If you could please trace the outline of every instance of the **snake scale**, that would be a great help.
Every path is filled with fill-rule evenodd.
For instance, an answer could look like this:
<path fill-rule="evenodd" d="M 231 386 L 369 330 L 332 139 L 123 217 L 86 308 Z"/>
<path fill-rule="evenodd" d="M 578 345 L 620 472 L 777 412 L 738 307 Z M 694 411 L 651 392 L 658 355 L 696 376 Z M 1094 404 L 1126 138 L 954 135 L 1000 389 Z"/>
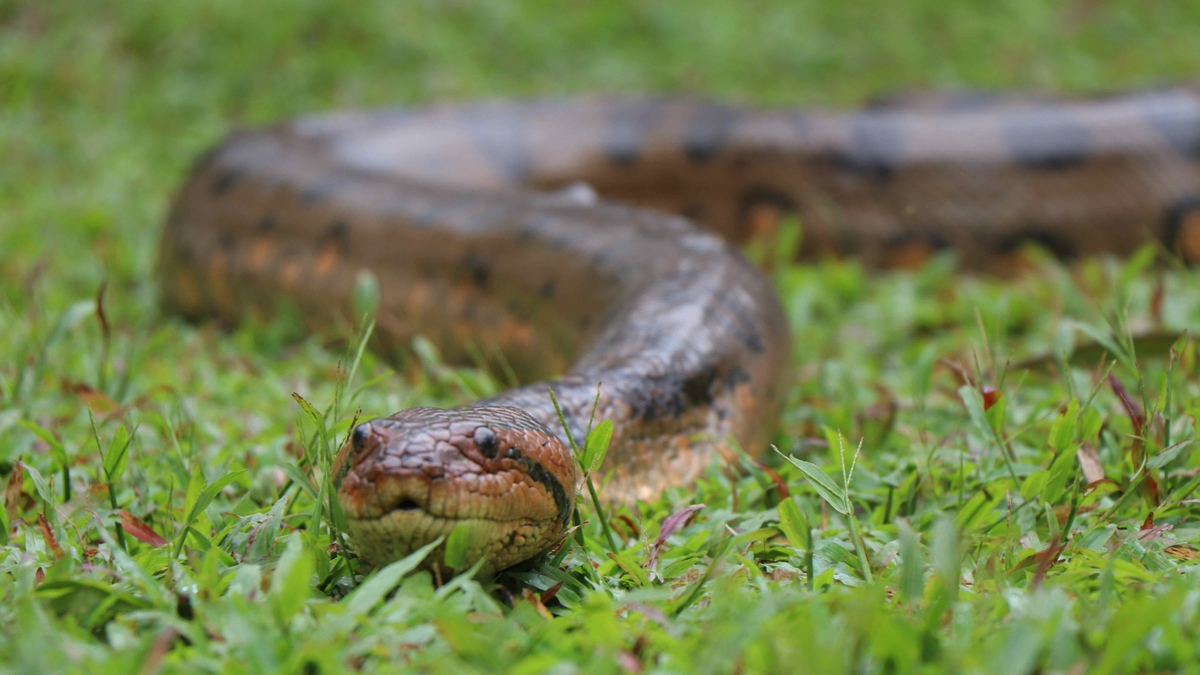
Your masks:
<path fill-rule="evenodd" d="M 907 265 L 952 246 L 967 269 L 1003 267 L 1028 240 L 1064 257 L 1126 252 L 1157 239 L 1190 261 L 1200 257 L 1200 97 L 1178 88 L 1087 99 L 967 95 L 898 98 L 851 112 L 761 111 L 687 99 L 586 99 L 491 103 L 319 116 L 232 134 L 199 160 L 175 200 L 162 238 L 160 272 L 165 308 L 188 317 L 236 321 L 248 314 L 274 311 L 285 297 L 314 328 L 347 316 L 358 274 L 367 269 L 379 280 L 376 348 L 391 354 L 425 334 L 453 361 L 467 360 L 472 346 L 500 351 L 527 385 L 451 410 L 412 408 L 358 425 L 337 459 L 338 498 L 360 557 L 381 565 L 465 524 L 469 563 L 484 558 L 485 571 L 511 566 L 555 545 L 570 522 L 579 474 L 546 389 L 553 389 L 574 439 L 583 439 L 601 382 L 596 418 L 614 422 L 605 498 L 627 502 L 652 498 L 667 486 L 689 484 L 732 444 L 759 452 L 774 433 L 786 387 L 790 331 L 771 283 L 739 253 L 738 243 L 770 233 L 781 217 L 794 213 L 804 225 L 802 256 L 853 254 L 879 266 Z"/>

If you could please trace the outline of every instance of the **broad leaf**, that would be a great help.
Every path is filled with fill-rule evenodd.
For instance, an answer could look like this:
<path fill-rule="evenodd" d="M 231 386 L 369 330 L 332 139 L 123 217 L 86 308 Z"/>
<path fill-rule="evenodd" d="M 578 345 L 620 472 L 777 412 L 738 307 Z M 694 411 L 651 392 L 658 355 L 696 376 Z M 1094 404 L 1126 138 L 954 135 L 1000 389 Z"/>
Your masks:
<path fill-rule="evenodd" d="M 444 561 L 448 568 L 454 570 L 459 570 L 463 567 L 470 542 L 470 531 L 466 523 L 461 523 L 454 528 L 446 539 Z"/>
<path fill-rule="evenodd" d="M 355 617 L 367 613 L 380 603 L 393 588 L 408 574 L 419 566 L 431 551 L 443 542 L 444 537 L 439 537 L 433 541 L 402 559 L 379 570 L 351 593 L 345 601 L 348 616 Z"/>
<path fill-rule="evenodd" d="M 189 523 L 193 522 L 198 514 L 204 511 L 220 491 L 233 482 L 246 474 L 246 470 L 239 470 L 227 474 L 205 488 L 200 494 L 188 514 L 187 521 Z"/>
<path fill-rule="evenodd" d="M 801 470 L 822 498 L 833 508 L 840 513 L 846 515 L 850 513 L 846 498 L 842 488 L 837 485 L 821 468 L 812 463 L 785 454 L 784 458 Z"/>
<path fill-rule="evenodd" d="M 590 474 L 601 466 L 606 456 L 613 433 L 614 428 L 612 420 L 603 420 L 588 434 L 580 462 L 582 468 L 585 474 Z"/>

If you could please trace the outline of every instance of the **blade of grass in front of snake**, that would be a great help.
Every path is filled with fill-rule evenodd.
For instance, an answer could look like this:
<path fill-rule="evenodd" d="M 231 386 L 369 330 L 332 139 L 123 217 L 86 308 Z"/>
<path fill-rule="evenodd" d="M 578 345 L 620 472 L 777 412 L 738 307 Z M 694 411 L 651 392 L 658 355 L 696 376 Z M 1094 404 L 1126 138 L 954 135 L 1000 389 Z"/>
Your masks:
<path fill-rule="evenodd" d="M 844 461 L 844 450 L 840 430 L 838 436 L 840 464 L 843 468 L 843 494 L 846 506 L 849 510 L 847 518 L 864 578 L 867 583 L 872 583 L 872 576 L 870 564 L 866 551 L 863 537 L 859 529 L 849 491 L 850 482 L 862 448 L 863 439 L 860 440 L 853 457 L 849 472 L 846 473 Z"/>
<path fill-rule="evenodd" d="M 588 467 L 583 466 L 581 452 L 573 437 L 567 424 L 560 405 L 552 389 L 548 387 L 548 392 L 554 408 L 570 444 L 573 456 L 580 465 L 585 477 L 585 481 L 610 552 L 614 552 L 618 550 L 603 510 Z M 599 397 L 599 393 L 597 393 L 597 402 Z M 594 415 L 594 404 L 592 414 Z"/>
<path fill-rule="evenodd" d="M 358 370 L 367 344 L 373 332 L 375 326 L 375 322 L 372 318 L 366 324 L 357 345 L 352 363 L 345 380 L 344 389 L 348 389 L 353 383 L 355 377 Z M 345 403 L 351 403 L 353 399 L 352 397 L 345 400 Z M 339 415 L 335 416 L 335 425 L 341 411 L 338 410 Z"/>
<path fill-rule="evenodd" d="M 87 407 L 88 415 L 95 442 L 102 461 L 102 465 L 106 475 L 110 505 L 111 509 L 115 512 L 118 508 L 113 480 L 111 473 L 110 461 L 101 443 L 99 433 L 90 407 Z M 124 530 L 118 522 L 116 526 L 117 539 L 123 551 L 129 551 L 124 534 Z M 127 441 L 122 452 L 126 452 L 128 447 Z"/>

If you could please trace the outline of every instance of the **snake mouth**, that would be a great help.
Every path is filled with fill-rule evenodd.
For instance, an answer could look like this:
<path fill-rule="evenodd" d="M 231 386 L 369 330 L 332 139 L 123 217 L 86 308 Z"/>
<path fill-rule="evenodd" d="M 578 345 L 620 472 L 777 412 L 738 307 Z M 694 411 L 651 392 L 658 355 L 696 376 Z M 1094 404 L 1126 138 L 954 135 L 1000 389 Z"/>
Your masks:
<path fill-rule="evenodd" d="M 379 471 L 370 471 L 365 477 L 351 469 L 338 487 L 337 497 L 348 520 L 368 521 L 377 520 L 394 515 L 411 515 L 428 514 L 435 517 L 451 516 L 456 514 L 445 513 L 447 504 L 435 494 L 438 481 L 425 475 L 420 471 L 402 469 L 390 473 Z"/>
<path fill-rule="evenodd" d="M 465 530 L 466 554 L 464 558 L 466 567 L 480 562 L 479 572 L 488 574 L 530 557 L 554 544 L 563 529 L 561 521 L 472 507 L 466 499 L 441 499 L 431 492 L 429 482 L 409 475 L 407 481 L 397 476 L 392 480 L 375 481 L 374 489 L 360 490 L 348 489 L 344 482 L 339 496 L 346 518 L 347 532 L 359 557 L 372 566 L 379 567 L 405 557 L 441 537 L 444 543 L 431 551 L 419 566 L 429 569 L 441 565 L 444 571 L 445 549 L 444 539 L 460 528 Z"/>
<path fill-rule="evenodd" d="M 399 512 L 410 512 L 423 510 L 416 500 L 409 498 L 407 498 L 402 500 L 391 510 Z"/>
<path fill-rule="evenodd" d="M 393 521 L 409 523 L 420 521 L 445 525 L 452 529 L 457 523 L 479 522 L 502 523 L 512 520 L 523 520 L 519 518 L 511 519 L 480 514 L 465 513 L 449 514 L 431 508 L 414 498 L 403 498 L 389 508 L 364 512 L 353 510 L 344 512 L 348 523 L 377 523 L 385 521 Z"/>

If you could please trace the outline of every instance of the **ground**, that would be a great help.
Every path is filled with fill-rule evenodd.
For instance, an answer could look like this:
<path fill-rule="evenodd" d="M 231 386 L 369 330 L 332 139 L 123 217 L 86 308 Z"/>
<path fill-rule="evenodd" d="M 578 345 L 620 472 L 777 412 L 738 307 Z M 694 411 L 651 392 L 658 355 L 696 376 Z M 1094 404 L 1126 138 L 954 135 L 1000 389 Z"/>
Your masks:
<path fill-rule="evenodd" d="M 943 258 L 917 272 L 874 274 L 847 260 L 774 270 L 794 330 L 797 377 L 777 446 L 806 465 L 754 448 L 767 464 L 718 467 L 694 489 L 672 491 L 655 503 L 601 513 L 582 501 L 585 524 L 563 555 L 493 581 L 462 576 L 443 584 L 403 563 L 364 577 L 351 554 L 335 545 L 314 474 L 357 410 L 382 415 L 408 405 L 457 403 L 498 386 L 487 372 L 446 367 L 421 345 L 398 370 L 367 353 L 354 365 L 354 338 L 322 346 L 284 319 L 226 331 L 161 315 L 156 300 L 155 251 L 166 204 L 195 156 L 232 128 L 333 108 L 570 92 L 686 92 L 767 104 L 849 106 L 895 90 L 993 88 L 1094 92 L 1189 80 L 1200 70 L 1200 3 L 1157 1 L 799 1 L 349 2 L 199 0 L 94 2 L 0 0 L 0 480 L 6 481 L 0 549 L 0 672 L 338 671 L 555 672 L 1062 672 L 1194 669 L 1197 656 L 1197 547 L 1196 346 L 1182 331 L 1200 317 L 1198 276 L 1148 251 L 1127 261 L 1090 261 L 1068 268 L 1042 258 L 1018 281 L 960 277 Z M 691 521 L 666 516 L 703 503 Z"/>

